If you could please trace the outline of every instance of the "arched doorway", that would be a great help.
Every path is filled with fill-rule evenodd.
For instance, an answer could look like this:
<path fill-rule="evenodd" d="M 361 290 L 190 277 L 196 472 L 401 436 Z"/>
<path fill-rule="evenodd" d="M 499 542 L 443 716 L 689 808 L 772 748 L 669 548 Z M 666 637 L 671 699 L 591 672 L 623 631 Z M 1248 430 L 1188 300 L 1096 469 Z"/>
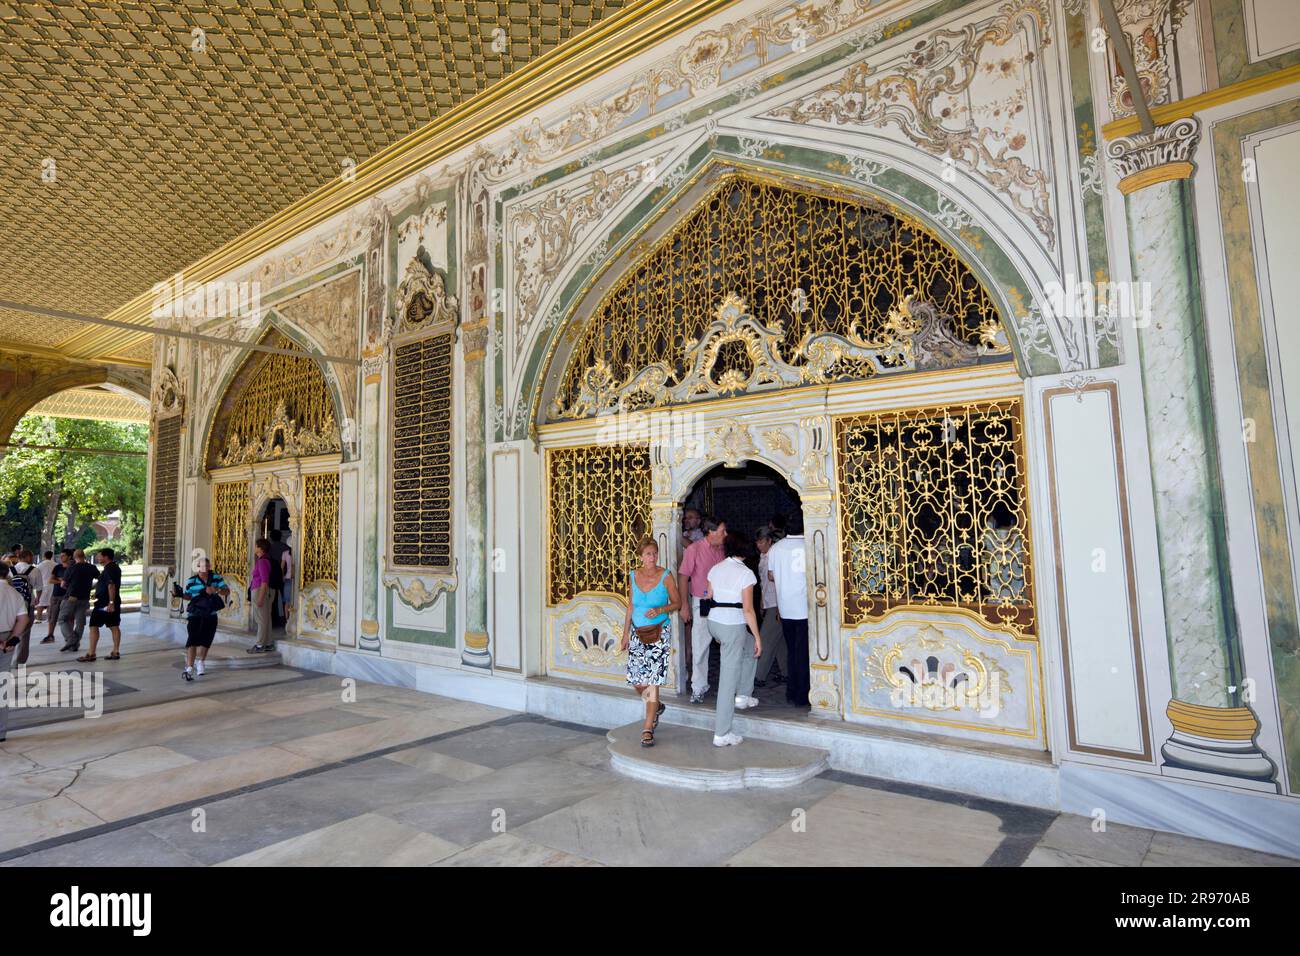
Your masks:
<path fill-rule="evenodd" d="M 758 581 L 753 593 L 754 609 L 762 628 L 765 615 L 765 599 L 773 604 L 772 619 L 762 633 L 766 642 L 756 675 L 756 694 L 768 712 L 788 707 L 784 691 L 789 675 L 789 665 L 774 606 L 774 585 L 769 579 L 765 586 L 766 564 L 763 557 L 770 545 L 784 536 L 791 516 L 802 515 L 802 498 L 778 470 L 755 460 L 731 465 L 717 464 L 700 475 L 680 502 L 683 538 L 689 540 L 701 532 L 687 527 L 691 522 L 691 511 L 700 518 L 721 521 L 729 537 L 734 535 L 744 549 L 744 560 Z M 718 682 L 719 644 L 710 640 L 708 648 L 705 708 L 715 706 Z M 680 678 L 680 691 L 690 686 L 694 665 L 693 654 L 684 652 Z M 683 649 L 696 647 L 696 627 L 708 626 L 699 620 L 683 626 Z"/>
<path fill-rule="evenodd" d="M 222 626 L 245 632 L 253 627 L 251 611 L 242 597 L 249 582 L 254 543 L 259 537 L 270 541 L 273 569 L 278 568 L 285 547 L 293 549 L 288 589 L 276 595 L 272 621 L 291 637 L 333 647 L 338 637 L 340 596 L 339 590 L 340 466 L 343 454 L 337 393 L 321 364 L 286 333 L 272 325 L 260 341 L 298 354 L 251 353 L 233 373 L 214 411 L 204 441 L 206 472 L 210 482 L 212 560 L 238 595 L 222 613 Z"/>

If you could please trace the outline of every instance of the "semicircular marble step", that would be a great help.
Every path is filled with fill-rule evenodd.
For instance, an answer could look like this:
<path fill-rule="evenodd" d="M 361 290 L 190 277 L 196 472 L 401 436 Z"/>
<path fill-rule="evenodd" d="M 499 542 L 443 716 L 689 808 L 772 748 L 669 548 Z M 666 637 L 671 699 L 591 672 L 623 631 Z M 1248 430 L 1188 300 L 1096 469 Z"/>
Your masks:
<path fill-rule="evenodd" d="M 778 743 L 748 737 L 737 746 L 714 747 L 712 731 L 661 723 L 655 733 L 655 747 L 643 748 L 640 744 L 642 724 L 638 722 L 612 729 L 606 733 L 612 768 L 623 775 L 648 782 L 696 790 L 725 790 L 749 788 L 777 788 L 797 785 L 829 769 L 829 751 Z"/>

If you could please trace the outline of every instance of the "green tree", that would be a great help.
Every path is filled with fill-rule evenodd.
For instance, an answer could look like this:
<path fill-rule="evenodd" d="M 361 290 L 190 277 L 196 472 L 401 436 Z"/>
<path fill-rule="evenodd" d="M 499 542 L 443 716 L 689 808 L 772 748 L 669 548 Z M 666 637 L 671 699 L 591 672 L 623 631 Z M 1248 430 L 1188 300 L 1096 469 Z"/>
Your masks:
<path fill-rule="evenodd" d="M 91 530 L 91 524 L 117 509 L 140 524 L 144 516 L 147 463 L 144 457 L 100 455 L 68 450 L 76 447 L 147 452 L 148 432 L 146 425 L 34 416 L 22 418 L 10 439 L 13 444 L 56 446 L 52 449 L 11 448 L 0 461 L 0 500 L 16 501 L 23 508 L 38 506 L 43 510 L 42 549 L 73 547 Z M 60 526 L 61 540 L 55 541 L 56 522 Z"/>

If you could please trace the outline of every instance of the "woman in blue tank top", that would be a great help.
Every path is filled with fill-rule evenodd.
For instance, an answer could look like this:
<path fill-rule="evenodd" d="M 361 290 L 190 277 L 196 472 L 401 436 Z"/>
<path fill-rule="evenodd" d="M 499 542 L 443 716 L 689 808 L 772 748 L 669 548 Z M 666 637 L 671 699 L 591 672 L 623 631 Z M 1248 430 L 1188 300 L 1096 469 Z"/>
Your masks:
<path fill-rule="evenodd" d="M 629 573 L 629 602 L 621 650 L 628 652 L 627 682 L 635 688 L 646 704 L 645 724 L 641 741 L 643 747 L 653 746 L 655 729 L 665 708 L 659 699 L 659 687 L 667 683 L 668 667 L 671 655 L 671 613 L 681 607 L 674 575 L 658 565 L 658 546 L 652 538 L 645 536 L 638 543 L 637 552 L 641 565 Z M 654 627 L 659 631 L 655 640 Z"/>

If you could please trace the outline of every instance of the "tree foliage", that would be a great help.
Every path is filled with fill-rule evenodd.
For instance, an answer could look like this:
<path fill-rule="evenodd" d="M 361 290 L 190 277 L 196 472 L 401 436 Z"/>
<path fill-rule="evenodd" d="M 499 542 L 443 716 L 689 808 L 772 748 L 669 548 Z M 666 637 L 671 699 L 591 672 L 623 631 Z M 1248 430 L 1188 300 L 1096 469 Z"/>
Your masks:
<path fill-rule="evenodd" d="M 27 416 L 18 423 L 10 443 L 51 446 L 55 449 L 11 448 L 0 461 L 0 500 L 15 502 L 21 508 L 40 507 L 43 513 L 42 547 L 66 547 L 81 539 L 91 524 L 118 509 L 138 526 L 143 523 L 147 467 L 146 458 L 99 455 L 68 450 L 78 448 L 148 451 L 148 430 L 146 425 L 35 416 Z M 56 519 L 61 518 L 63 533 L 61 541 L 54 541 Z"/>

